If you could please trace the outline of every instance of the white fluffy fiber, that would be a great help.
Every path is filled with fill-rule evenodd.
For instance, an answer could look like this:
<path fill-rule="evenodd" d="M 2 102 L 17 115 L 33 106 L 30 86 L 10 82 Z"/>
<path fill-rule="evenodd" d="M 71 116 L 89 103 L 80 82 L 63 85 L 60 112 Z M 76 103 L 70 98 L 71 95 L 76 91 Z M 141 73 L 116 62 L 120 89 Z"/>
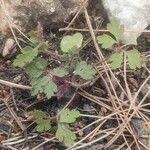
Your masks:
<path fill-rule="evenodd" d="M 119 19 L 122 25 L 123 23 L 125 27 L 127 29 L 133 29 L 142 30 L 146 28 L 150 23 L 150 0 L 102 0 L 103 2 L 103 4 L 108 13 L 109 18 L 111 18 L 113 16 Z M 124 38 L 125 41 L 128 41 L 129 33 L 125 33 Z M 137 38 L 140 34 L 136 33 Z"/>

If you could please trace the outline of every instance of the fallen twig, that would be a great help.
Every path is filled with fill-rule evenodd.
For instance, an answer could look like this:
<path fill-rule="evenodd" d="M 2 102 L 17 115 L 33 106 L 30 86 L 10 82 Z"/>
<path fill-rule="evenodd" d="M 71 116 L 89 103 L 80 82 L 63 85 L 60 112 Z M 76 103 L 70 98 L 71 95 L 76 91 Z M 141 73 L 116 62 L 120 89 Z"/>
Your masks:
<path fill-rule="evenodd" d="M 69 28 L 65 27 L 67 28 L 60 28 L 59 31 L 77 31 L 84 32 L 88 32 L 91 30 L 87 29 L 73 28 Z M 135 29 L 125 29 L 124 32 L 138 33 L 150 33 L 150 30 L 146 30 L 145 28 L 145 30 Z M 108 30 L 104 29 L 98 29 L 100 30 L 96 29 L 93 29 L 94 32 L 110 32 Z"/>
<path fill-rule="evenodd" d="M 0 84 L 14 88 L 17 88 L 25 90 L 31 90 L 32 88 L 32 87 L 19 84 L 18 84 L 11 82 L 0 79 Z"/>

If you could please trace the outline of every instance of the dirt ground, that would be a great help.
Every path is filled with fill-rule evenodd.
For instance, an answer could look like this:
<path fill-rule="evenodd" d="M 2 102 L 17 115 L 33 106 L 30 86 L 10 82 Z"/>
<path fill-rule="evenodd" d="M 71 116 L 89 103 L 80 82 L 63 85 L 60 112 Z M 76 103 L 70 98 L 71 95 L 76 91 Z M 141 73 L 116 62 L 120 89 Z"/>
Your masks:
<path fill-rule="evenodd" d="M 75 145 L 72 150 L 80 149 L 83 150 L 124 150 L 128 149 L 133 150 L 148 150 L 150 147 L 150 93 L 147 94 L 150 88 L 150 82 L 149 78 L 150 74 L 150 50 L 150 33 L 143 33 L 138 39 L 138 48 L 146 63 L 146 67 L 138 70 L 127 70 L 127 81 L 129 90 L 131 94 L 129 98 L 127 94 L 126 84 L 124 81 L 124 75 L 122 70 L 114 71 L 108 70 L 103 67 L 102 66 L 99 58 L 90 31 L 86 32 L 83 30 L 89 28 L 87 20 L 89 16 L 93 29 L 104 29 L 108 20 L 106 14 L 98 0 L 94 0 L 84 11 L 83 9 L 81 13 L 72 15 L 64 24 L 53 24 L 50 29 L 48 26 L 43 27 L 44 40 L 48 41 L 49 47 L 48 49 L 40 54 L 44 58 L 49 61 L 49 68 L 56 66 L 60 60 L 59 55 L 61 55 L 59 45 L 60 41 L 64 35 L 80 32 L 85 36 L 84 43 L 81 49 L 80 54 L 81 58 L 94 65 L 100 73 L 95 78 L 93 82 L 84 86 L 81 85 L 82 80 L 78 82 L 79 86 L 78 88 L 74 86 L 70 87 L 65 95 L 60 100 L 55 96 L 48 100 L 44 95 L 39 95 L 35 97 L 31 96 L 30 82 L 28 76 L 23 69 L 15 68 L 12 64 L 14 59 L 20 51 L 17 42 L 12 48 L 10 53 L 4 57 L 0 56 L 0 150 L 63 150 L 67 149 L 62 141 L 61 143 L 55 138 L 54 131 L 50 131 L 43 133 L 39 133 L 34 130 L 36 123 L 29 117 L 28 112 L 37 109 L 45 112 L 52 118 L 56 116 L 58 112 L 66 106 L 71 109 L 71 108 L 79 110 L 84 116 L 80 117 L 75 123 L 70 126 L 71 130 L 77 133 L 77 139 Z M 21 46 L 27 45 L 26 38 L 14 31 Z M 6 40 L 13 37 L 11 33 L 6 36 L 1 36 L 0 44 L 3 45 Z M 106 52 L 101 49 L 105 58 L 107 58 L 110 52 Z M 53 125 L 54 130 L 57 123 L 56 123 L 55 119 Z M 102 33 L 95 32 L 95 36 Z M 141 101 L 142 101 L 141 108 L 138 107 Z M 87 9 L 88 16 L 85 15 Z M 67 26 L 71 23 L 70 27 Z M 81 31 L 77 29 L 83 29 Z M 21 87 L 17 85 L 23 85 Z"/>

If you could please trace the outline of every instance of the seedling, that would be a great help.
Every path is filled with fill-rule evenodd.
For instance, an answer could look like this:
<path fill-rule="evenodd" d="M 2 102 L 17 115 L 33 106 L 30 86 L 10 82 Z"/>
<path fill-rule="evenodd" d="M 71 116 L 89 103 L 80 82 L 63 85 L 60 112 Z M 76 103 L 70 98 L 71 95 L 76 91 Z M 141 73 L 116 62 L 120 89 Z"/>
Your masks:
<path fill-rule="evenodd" d="M 80 116 L 80 112 L 74 109 L 70 110 L 68 109 L 64 109 L 60 114 L 58 122 L 58 126 L 56 132 L 56 137 L 60 142 L 64 142 L 64 143 L 67 147 L 71 147 L 74 143 L 76 139 L 77 138 L 75 133 L 71 131 L 67 125 L 66 124 L 74 123 L 79 116 Z M 39 110 L 35 110 L 31 112 L 28 114 L 33 116 L 36 123 L 37 124 L 35 129 L 39 132 L 45 132 L 51 129 L 51 122 L 48 116 L 45 112 Z"/>
<path fill-rule="evenodd" d="M 39 93 L 44 93 L 48 99 L 57 94 L 58 98 L 62 97 L 70 85 L 71 76 L 78 76 L 85 80 L 88 80 L 93 78 L 96 73 L 96 71 L 92 66 L 87 64 L 87 62 L 83 61 L 81 61 L 78 54 L 79 54 L 79 49 L 82 45 L 83 39 L 83 37 L 81 33 L 76 33 L 72 36 L 68 35 L 63 37 L 60 43 L 60 47 L 63 54 L 62 62 L 60 66 L 52 69 L 52 70 L 47 69 L 48 62 L 43 58 L 38 57 L 39 51 L 40 51 L 44 48 L 46 48 L 46 43 L 39 39 L 36 33 L 32 31 L 29 33 L 30 37 L 30 38 L 33 43 L 33 47 L 29 46 L 27 46 L 21 50 L 21 54 L 18 55 L 14 61 L 14 66 L 18 67 L 23 68 L 30 77 L 31 81 L 32 89 L 32 95 L 34 96 L 38 94 Z M 77 54 L 77 60 L 72 66 L 68 65 L 70 60 L 71 61 Z M 69 58 L 69 60 L 68 59 L 64 60 L 66 59 L 64 58 Z"/>
<path fill-rule="evenodd" d="M 120 51 L 118 52 L 113 52 L 110 57 L 108 61 L 109 63 L 110 61 L 110 66 L 112 69 L 116 69 L 121 68 L 122 64 L 124 60 L 124 53 L 126 53 L 127 57 L 127 59 L 129 66 L 130 69 L 134 69 L 143 67 L 144 64 L 139 52 L 138 51 L 135 47 L 136 44 L 137 46 L 136 38 L 132 33 L 129 39 L 128 43 L 124 46 L 122 46 L 123 48 L 121 48 L 120 44 L 123 38 L 124 30 L 124 26 L 120 24 L 120 23 L 116 18 L 112 18 L 114 19 L 111 19 L 110 23 L 107 24 L 107 29 L 109 32 L 109 34 L 104 34 L 100 36 L 97 37 L 97 40 L 99 44 L 100 44 L 102 48 L 107 49 L 114 49 L 113 46 L 117 45 L 118 49 L 120 49 Z M 129 46 L 134 45 L 133 48 L 129 49 L 130 50 L 125 49 L 126 46 Z"/>
<path fill-rule="evenodd" d="M 51 129 L 51 124 L 49 119 L 48 118 L 47 114 L 44 112 L 39 110 L 36 110 L 29 112 L 30 113 L 28 114 L 33 116 L 36 123 L 37 124 L 36 129 L 38 132 L 43 132 L 47 131 Z"/>
<path fill-rule="evenodd" d="M 76 33 L 72 35 L 68 35 L 63 37 L 60 43 L 60 49 L 63 54 L 62 59 L 60 65 L 55 68 L 48 69 L 48 61 L 43 58 L 39 57 L 39 53 L 42 49 L 47 47 L 47 44 L 37 36 L 36 32 L 32 31 L 29 34 L 32 45 L 24 47 L 14 61 L 14 66 L 19 67 L 24 69 L 29 76 L 31 81 L 32 89 L 32 95 L 34 96 L 40 93 L 44 94 L 48 99 L 57 94 L 58 98 L 62 97 L 70 85 L 72 76 L 78 77 L 84 80 L 91 80 L 96 74 L 95 68 L 91 65 L 87 64 L 87 62 L 82 60 L 79 56 L 79 52 L 83 42 L 83 35 L 80 33 Z M 119 47 L 120 52 L 113 52 L 110 56 L 108 60 L 112 69 L 116 69 L 121 68 L 122 64 L 124 60 L 124 56 L 126 55 L 129 66 L 130 70 L 131 69 L 141 68 L 143 66 L 143 62 L 139 52 L 134 46 L 130 49 L 124 49 L 125 46 L 121 45 L 124 32 L 124 28 L 117 19 L 113 18 L 107 26 L 107 30 L 109 31 L 109 34 L 104 34 L 96 38 L 101 47 L 105 49 L 114 49 L 115 46 Z M 65 109 L 59 114 L 58 118 L 56 134 L 56 138 L 60 141 L 65 143 L 65 145 L 69 147 L 73 145 L 76 139 L 76 135 L 68 127 L 70 123 L 74 123 L 79 116 L 80 116 L 80 112 L 74 109 L 73 110 Z M 34 118 L 37 125 L 35 129 L 39 132 L 45 132 L 51 129 L 51 124 L 52 120 L 50 120 L 47 114 L 42 111 L 35 110 L 30 113 Z M 127 45 L 137 45 L 136 39 L 132 34 Z M 77 56 L 76 62 L 72 66 L 72 59 Z"/>

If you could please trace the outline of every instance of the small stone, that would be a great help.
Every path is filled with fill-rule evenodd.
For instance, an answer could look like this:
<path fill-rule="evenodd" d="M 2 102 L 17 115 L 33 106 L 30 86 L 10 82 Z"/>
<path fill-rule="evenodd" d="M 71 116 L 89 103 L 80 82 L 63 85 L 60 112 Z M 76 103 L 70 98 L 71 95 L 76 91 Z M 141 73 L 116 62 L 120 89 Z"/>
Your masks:
<path fill-rule="evenodd" d="M 136 30 L 140 31 L 145 29 L 150 23 L 150 17 L 149 15 L 150 11 L 149 7 L 150 5 L 150 1 L 146 0 L 126 0 L 125 1 L 121 0 L 102 0 L 104 6 L 107 11 L 109 19 L 110 18 L 115 17 L 120 20 L 121 24 L 123 24 L 126 29 Z M 128 41 L 129 36 L 130 38 L 131 33 L 124 33 L 124 35 L 123 39 L 126 44 Z M 140 33 L 135 33 L 133 34 L 137 37 L 142 33 L 138 32 Z"/>
<path fill-rule="evenodd" d="M 37 22 L 41 22 L 44 27 L 50 27 L 48 26 L 54 27 L 58 26 L 58 28 L 67 20 L 78 11 L 81 6 L 81 1 L 79 0 L 69 0 L 65 1 L 59 0 L 25 0 L 27 1 L 19 0 L 6 0 L 4 1 L 6 8 L 5 7 L 7 13 L 8 12 L 10 18 L 15 27 L 16 27 L 22 31 L 32 29 L 36 27 Z M 8 32 L 10 32 L 8 21 L 8 20 L 3 10 L 0 7 L 0 20 L 2 20 L 0 26 L 0 32 L 5 33 L 6 36 Z"/>
<path fill-rule="evenodd" d="M 20 82 L 22 77 L 20 76 L 22 75 L 19 75 L 12 80 L 16 83 Z"/>
<path fill-rule="evenodd" d="M 13 63 L 9 60 L 7 60 L 6 63 L 7 65 L 11 65 L 9 64 Z"/>
<path fill-rule="evenodd" d="M 2 56 L 4 57 L 10 54 L 12 50 L 12 48 L 15 42 L 14 40 L 9 38 L 9 39 L 6 40 L 5 45 L 2 52 Z"/>

